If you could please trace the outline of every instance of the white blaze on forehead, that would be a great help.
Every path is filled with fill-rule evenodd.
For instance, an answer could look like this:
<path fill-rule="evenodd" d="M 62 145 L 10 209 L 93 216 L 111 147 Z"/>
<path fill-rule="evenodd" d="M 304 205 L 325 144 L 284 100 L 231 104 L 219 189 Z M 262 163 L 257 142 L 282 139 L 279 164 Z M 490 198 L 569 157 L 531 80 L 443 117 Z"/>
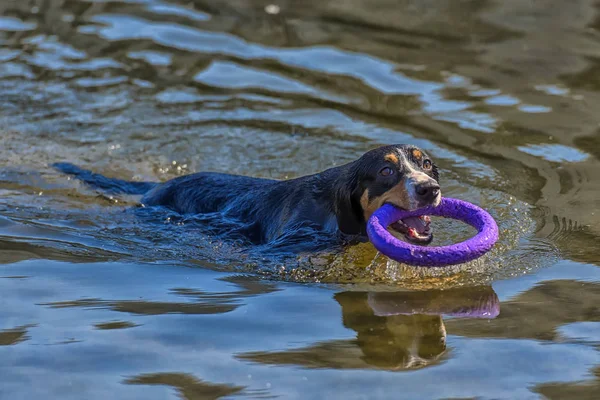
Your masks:
<path fill-rule="evenodd" d="M 416 198 L 415 186 L 420 183 L 422 183 L 433 179 L 428 175 L 421 171 L 416 170 L 413 165 L 406 157 L 405 153 L 399 148 L 398 151 L 402 165 L 404 166 L 407 171 L 405 175 L 404 182 L 405 189 L 408 194 L 409 201 L 411 210 L 412 209 L 416 208 L 418 201 Z"/>
<path fill-rule="evenodd" d="M 401 164 L 407 169 L 409 173 L 407 174 L 410 176 L 420 175 L 424 175 L 425 177 L 430 178 L 428 175 L 421 171 L 416 170 L 414 167 L 412 162 L 407 159 L 405 154 L 401 149 L 397 149 L 401 160 Z"/>

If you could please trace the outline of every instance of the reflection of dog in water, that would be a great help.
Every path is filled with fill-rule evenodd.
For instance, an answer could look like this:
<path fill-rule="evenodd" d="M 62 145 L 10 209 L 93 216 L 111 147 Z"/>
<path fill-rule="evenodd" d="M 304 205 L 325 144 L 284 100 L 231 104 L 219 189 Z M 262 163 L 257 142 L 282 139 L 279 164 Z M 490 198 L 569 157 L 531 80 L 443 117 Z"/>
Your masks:
<path fill-rule="evenodd" d="M 499 300 L 491 287 L 473 287 L 439 291 L 407 292 L 364 292 L 352 291 L 337 293 L 335 298 L 341 306 L 344 326 L 353 330 L 357 333 L 355 340 L 340 340 L 324 342 L 308 347 L 280 352 L 257 352 L 241 354 L 239 358 L 267 364 L 279 364 L 298 365 L 309 368 L 328 368 L 353 369 L 376 368 L 390 370 L 401 370 L 421 368 L 436 364 L 446 353 L 446 331 L 441 315 L 476 318 L 495 318 L 499 312 Z"/>
<path fill-rule="evenodd" d="M 363 360 L 371 366 L 386 369 L 410 369 L 422 367 L 435 363 L 444 352 L 446 348 L 446 332 L 444 324 L 440 315 L 411 314 L 397 293 L 374 293 L 345 292 L 336 294 L 335 299 L 342 305 L 343 322 L 345 326 L 357 332 L 356 343 L 363 353 Z M 395 296 L 398 303 L 403 305 L 405 309 L 400 309 L 397 314 L 389 313 L 378 315 L 377 307 L 390 308 L 385 303 L 386 298 L 380 298 L 381 294 L 389 299 Z"/>

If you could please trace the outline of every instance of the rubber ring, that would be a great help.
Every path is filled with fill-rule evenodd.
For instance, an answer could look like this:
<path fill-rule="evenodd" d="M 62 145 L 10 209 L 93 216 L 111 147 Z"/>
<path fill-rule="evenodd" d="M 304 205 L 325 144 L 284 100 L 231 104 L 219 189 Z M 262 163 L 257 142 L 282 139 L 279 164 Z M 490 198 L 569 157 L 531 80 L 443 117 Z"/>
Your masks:
<path fill-rule="evenodd" d="M 496 222 L 489 213 L 477 206 L 462 200 L 450 198 L 442 198 L 440 205 L 409 211 L 404 210 L 386 203 L 372 214 L 367 224 L 367 236 L 376 249 L 388 257 L 396 261 L 411 265 L 427 267 L 440 267 L 465 263 L 480 257 L 492 249 L 498 238 L 498 228 Z M 431 215 L 460 220 L 476 228 L 478 232 L 475 236 L 457 244 L 436 247 L 414 245 L 400 240 L 393 236 L 387 229 L 390 224 L 409 217 L 414 217 L 424 215 Z"/>

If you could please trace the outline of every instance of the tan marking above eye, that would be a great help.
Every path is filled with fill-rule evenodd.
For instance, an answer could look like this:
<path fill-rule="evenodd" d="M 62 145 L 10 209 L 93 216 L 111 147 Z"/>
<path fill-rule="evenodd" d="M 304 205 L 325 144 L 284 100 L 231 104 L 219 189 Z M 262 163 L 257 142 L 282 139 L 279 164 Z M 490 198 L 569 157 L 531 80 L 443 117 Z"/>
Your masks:
<path fill-rule="evenodd" d="M 417 149 L 413 149 L 412 152 L 413 156 L 418 159 L 420 159 L 422 157 L 422 153 L 421 151 Z"/>
<path fill-rule="evenodd" d="M 360 204 L 362 208 L 365 221 L 369 219 L 372 214 L 385 203 L 390 203 L 402 208 L 407 209 L 411 208 L 410 198 L 403 181 L 402 181 L 380 196 L 374 198 L 369 201 L 369 192 L 367 188 L 360 199 Z"/>
<path fill-rule="evenodd" d="M 397 165 L 399 160 L 397 155 L 393 153 L 388 153 L 384 158 L 385 160 L 391 162 Z"/>

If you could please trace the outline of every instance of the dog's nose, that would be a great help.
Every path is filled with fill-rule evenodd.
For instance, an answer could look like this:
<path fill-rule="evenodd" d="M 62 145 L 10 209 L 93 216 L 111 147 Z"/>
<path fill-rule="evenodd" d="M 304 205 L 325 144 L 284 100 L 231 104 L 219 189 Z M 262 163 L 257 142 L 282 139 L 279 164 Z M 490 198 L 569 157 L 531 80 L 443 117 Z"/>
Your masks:
<path fill-rule="evenodd" d="M 431 201 L 435 199 L 440 192 L 440 187 L 438 183 L 431 181 L 433 182 L 427 182 L 418 184 L 415 188 L 415 192 L 420 201 Z"/>

